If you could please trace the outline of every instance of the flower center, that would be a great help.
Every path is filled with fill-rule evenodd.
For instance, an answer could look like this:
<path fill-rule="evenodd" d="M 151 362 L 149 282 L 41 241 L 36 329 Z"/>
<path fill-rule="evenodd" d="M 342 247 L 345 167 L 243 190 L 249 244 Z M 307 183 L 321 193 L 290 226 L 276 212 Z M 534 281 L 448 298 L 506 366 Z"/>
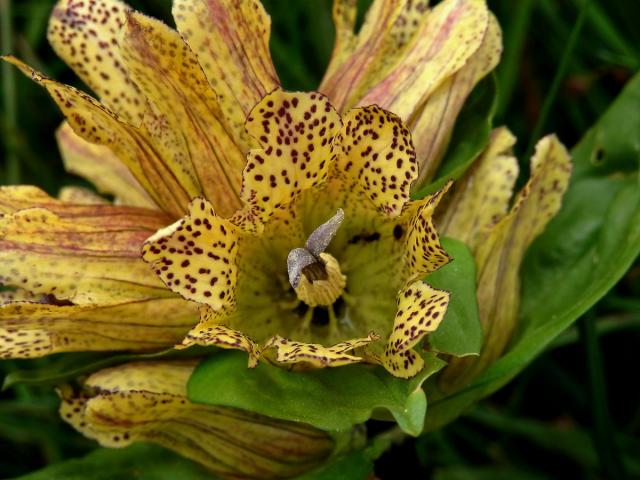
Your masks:
<path fill-rule="evenodd" d="M 324 252 L 345 218 L 342 209 L 338 209 L 337 213 L 330 219 L 315 229 L 308 238 L 304 247 L 294 249 L 289 252 L 287 262 L 289 281 L 299 301 L 303 302 L 307 308 L 301 330 L 305 331 L 313 321 L 317 312 L 321 313 L 328 312 L 330 329 L 335 329 L 337 325 L 334 309 L 334 305 L 344 293 L 347 278 L 342 273 L 338 261 L 331 254 Z"/>

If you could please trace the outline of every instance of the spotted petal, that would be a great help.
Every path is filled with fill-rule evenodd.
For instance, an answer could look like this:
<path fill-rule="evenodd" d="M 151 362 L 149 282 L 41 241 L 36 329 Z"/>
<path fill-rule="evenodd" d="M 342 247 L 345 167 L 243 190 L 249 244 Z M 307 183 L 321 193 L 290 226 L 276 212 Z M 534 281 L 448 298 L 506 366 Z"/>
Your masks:
<path fill-rule="evenodd" d="M 120 32 L 126 21 L 126 15 L 132 8 L 118 0 L 91 0 L 93 1 L 59 0 L 51 13 L 48 29 L 48 40 L 55 51 L 101 99 L 102 103 L 130 123 L 137 126 L 141 123 L 148 108 L 146 100 L 130 77 L 122 62 L 119 46 Z"/>
<path fill-rule="evenodd" d="M 127 167 L 152 198 L 157 205 L 174 217 L 181 216 L 190 199 L 190 195 L 194 193 L 182 166 L 175 163 L 173 158 L 160 155 L 154 145 L 154 141 L 146 128 L 139 129 L 121 120 L 119 116 L 88 95 L 72 87 L 56 82 L 37 72 L 13 57 L 3 57 L 4 60 L 17 66 L 24 73 L 46 89 L 65 115 L 74 132 L 90 143 L 107 146 Z"/>
<path fill-rule="evenodd" d="M 419 161 L 419 176 L 415 185 L 422 185 L 433 177 L 437 170 L 448 145 L 453 129 L 454 124 L 469 95 L 478 82 L 496 67 L 500 59 L 502 48 L 502 37 L 500 28 L 497 21 L 493 15 L 489 13 L 487 28 L 480 46 L 476 52 L 472 54 L 463 67 L 446 79 L 427 98 L 420 112 L 411 122 L 411 128 Z"/>
<path fill-rule="evenodd" d="M 170 221 L 170 217 L 156 210 L 123 206 L 103 205 L 90 205 L 66 202 L 52 197 L 37 187 L 23 185 L 19 186 L 0 186 L 0 214 L 7 214 L 30 208 L 43 208 L 53 213 L 63 219 L 96 227 L 104 226 L 119 227 L 130 230 L 142 230 L 155 231 Z"/>
<path fill-rule="evenodd" d="M 329 96 L 336 107 L 342 111 L 352 107 L 357 99 L 362 97 L 363 88 L 372 83 L 372 78 L 379 78 L 374 74 L 381 69 L 386 62 L 392 62 L 401 48 L 396 44 L 389 48 L 393 42 L 391 32 L 395 26 L 404 23 L 403 9 L 407 2 L 399 0 L 383 0 L 373 2 L 358 35 L 355 34 L 357 1 L 337 0 L 334 4 L 333 15 L 336 28 L 336 41 L 331 61 L 320 87 L 321 91 Z"/>
<path fill-rule="evenodd" d="M 332 141 L 341 126 L 341 119 L 326 97 L 318 93 L 288 92 L 276 90 L 263 98 L 250 113 L 246 125 L 247 130 L 259 143 L 262 148 L 251 150 L 243 174 L 242 198 L 246 204 L 245 210 L 233 221 L 248 230 L 260 231 L 276 210 L 291 203 L 305 190 L 314 187 L 326 179 L 329 171 Z"/>
<path fill-rule="evenodd" d="M 424 283 L 417 281 L 400 291 L 397 300 L 398 309 L 395 317 L 393 329 L 389 337 L 381 359 L 384 367 L 395 376 L 403 378 L 408 378 L 417 374 L 424 366 L 424 362 L 421 356 L 413 349 L 425 335 L 437 329 L 446 312 L 450 296 L 448 292 L 437 290 Z"/>
<path fill-rule="evenodd" d="M 364 347 L 379 339 L 379 336 L 372 332 L 366 337 L 344 341 L 328 347 L 322 345 L 295 341 L 276 335 L 270 338 L 261 346 L 248 336 L 224 324 L 228 321 L 229 311 L 216 311 L 206 306 L 201 310 L 201 322 L 189 332 L 179 348 L 195 344 L 205 346 L 215 346 L 226 349 L 234 349 L 245 351 L 248 355 L 248 363 L 249 369 L 255 367 L 261 358 L 266 358 L 282 364 L 294 364 L 299 366 L 319 368 L 342 366 L 363 361 L 365 359 L 348 353 L 353 350 Z M 270 352 L 275 350 L 275 359 Z"/>
<path fill-rule="evenodd" d="M 7 304 L 11 302 L 20 302 L 45 303 L 47 296 L 35 294 L 24 289 L 14 287 L 10 290 L 6 290 L 0 291 L 0 306 Z"/>
<path fill-rule="evenodd" d="M 517 196 L 511 210 L 501 221 L 496 224 L 487 238 L 478 249 L 477 254 L 480 316 L 484 324 L 486 337 L 491 339 L 491 345 L 485 345 L 482 354 L 498 356 L 502 351 L 515 325 L 514 321 L 519 303 L 519 267 L 527 249 L 536 237 L 540 235 L 549 221 L 559 211 L 571 174 L 571 159 L 568 152 L 555 136 L 547 136 L 538 142 L 535 153 L 531 161 L 531 178 Z"/>
<path fill-rule="evenodd" d="M 428 0 L 375 0 L 367 12 L 362 26 L 356 35 L 357 0 L 336 0 L 334 4 L 333 17 L 336 30 L 336 39 L 330 63 L 321 84 L 320 90 L 328 95 L 339 110 L 344 111 L 353 106 L 373 87 L 382 81 L 405 57 L 407 52 L 414 42 L 424 40 L 423 28 L 430 14 Z"/>
<path fill-rule="evenodd" d="M 386 215 L 393 216 L 399 215 L 404 205 L 408 201 L 411 184 L 418 174 L 415 153 L 409 132 L 399 117 L 372 104 L 368 107 L 353 109 L 343 118 L 344 125 L 334 142 L 335 170 L 337 176 L 345 178 L 347 182 L 352 182 L 366 195 L 376 208 Z"/>
<path fill-rule="evenodd" d="M 293 341 L 279 336 L 275 336 L 266 343 L 264 350 L 275 349 L 276 353 L 275 361 L 284 364 L 289 364 L 302 365 L 319 368 L 328 367 L 335 367 L 347 365 L 364 361 L 364 358 L 347 353 L 351 351 L 365 346 L 380 338 L 372 332 L 368 337 L 341 342 L 332 346 L 328 347 L 318 344 L 299 342 Z"/>
<path fill-rule="evenodd" d="M 195 53 L 211 85 L 217 93 L 220 105 L 235 135 L 248 144 L 244 128 L 245 119 L 253 107 L 269 92 L 275 89 L 279 84 L 276 72 L 271 60 L 269 47 L 270 25 L 270 18 L 258 0 L 173 0 L 173 14 L 178 30 Z"/>
<path fill-rule="evenodd" d="M 262 348 L 250 338 L 242 333 L 223 324 L 229 314 L 227 309 L 217 311 L 207 306 L 203 306 L 201 310 L 201 319 L 197 326 L 190 330 L 178 348 L 184 348 L 192 345 L 213 346 L 225 349 L 235 349 L 245 351 L 248 355 L 248 364 L 249 368 L 254 368 L 257 364 L 262 353 Z"/>
<path fill-rule="evenodd" d="M 450 261 L 450 257 L 442 247 L 433 220 L 435 210 L 442 198 L 451 186 L 451 181 L 446 186 L 437 192 L 421 200 L 410 203 L 405 211 L 404 216 L 409 219 L 405 244 L 404 263 L 405 269 L 403 277 L 407 283 L 420 278 L 436 270 Z"/>
<path fill-rule="evenodd" d="M 507 128 L 503 127 L 493 130 L 489 145 L 462 179 L 456 182 L 448 199 L 445 209 L 438 209 L 443 213 L 438 220 L 438 224 L 444 235 L 452 237 L 464 242 L 475 251 L 484 240 L 489 229 L 507 213 L 519 170 L 518 163 L 511 151 L 516 139 Z"/>
<path fill-rule="evenodd" d="M 325 71 L 325 75 L 321 83 L 320 90 L 327 95 L 335 99 L 336 95 L 327 84 L 331 81 L 339 67 L 346 61 L 356 48 L 357 42 L 355 32 L 357 16 L 357 0 L 337 0 L 333 2 L 332 14 L 335 32 L 335 38 L 333 50 L 329 64 Z"/>
<path fill-rule="evenodd" d="M 445 0 L 434 7 L 427 16 L 419 31 L 414 34 L 421 41 L 414 41 L 403 56 L 385 78 L 371 89 L 358 103 L 362 105 L 376 104 L 395 113 L 411 125 L 413 118 L 422 108 L 424 102 L 444 80 L 462 68 L 468 60 L 479 48 L 484 38 L 488 23 L 489 14 L 484 0 Z"/>
<path fill-rule="evenodd" d="M 189 214 L 184 218 L 167 227 L 160 230 L 146 240 L 142 249 L 144 260 L 149 263 L 168 288 L 190 300 L 209 305 L 216 311 L 234 304 L 234 291 L 237 279 L 236 257 L 238 246 L 238 236 L 236 227 L 227 220 L 216 215 L 210 203 L 202 198 L 196 198 L 189 204 Z"/>
<path fill-rule="evenodd" d="M 84 383 L 83 393 L 75 392 L 68 386 L 59 391 L 62 398 L 60 415 L 77 430 L 107 447 L 123 447 L 135 442 L 153 442 L 175 451 L 206 466 L 217 476 L 225 478 L 289 478 L 311 468 L 325 459 L 333 448 L 333 442 L 327 434 L 303 424 L 274 420 L 242 410 L 191 403 L 187 397 L 187 381 L 199 360 L 128 363 L 94 373 Z"/>

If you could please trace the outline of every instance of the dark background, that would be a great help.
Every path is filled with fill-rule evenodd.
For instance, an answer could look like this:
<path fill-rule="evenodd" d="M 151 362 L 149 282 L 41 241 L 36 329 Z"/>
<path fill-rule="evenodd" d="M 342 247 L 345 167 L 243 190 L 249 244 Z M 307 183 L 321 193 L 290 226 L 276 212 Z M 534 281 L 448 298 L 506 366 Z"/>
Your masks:
<path fill-rule="evenodd" d="M 640 344 L 640 267 L 637 263 L 604 299 L 556 342 L 512 383 L 447 428 L 393 448 L 378 461 L 375 473 L 382 478 L 398 478 L 398 465 L 409 471 L 402 478 L 470 479 L 639 478 L 640 474 L 640 393 L 637 355 Z M 488 0 L 499 20 L 504 34 L 504 55 L 497 72 L 500 96 L 495 125 L 507 124 L 519 139 L 515 150 L 521 157 L 542 134 L 556 131 L 566 146 L 573 146 L 609 105 L 640 64 L 640 0 Z M 86 185 L 83 180 L 65 173 L 52 135 L 62 116 L 43 90 L 11 69 L 2 70 L 0 133 L 2 140 L 1 184 L 25 183 L 38 185 L 54 195 L 63 184 Z M 57 419 L 57 398 L 48 388 L 22 387 L 0 394 L 0 477 L 21 475 L 53 462 L 82 454 L 96 447 Z M 330 0 L 264 1 L 273 23 L 271 50 L 284 88 L 307 90 L 317 87 L 334 45 Z M 46 40 L 46 23 L 55 0 L 0 0 L 2 54 L 11 51 L 34 67 L 63 82 L 85 88 L 53 53 Z M 169 0 L 129 0 L 132 6 L 171 24 Z M 588 341 L 583 328 L 595 318 L 597 341 Z M 0 363 L 0 375 L 17 368 L 25 362 Z"/>

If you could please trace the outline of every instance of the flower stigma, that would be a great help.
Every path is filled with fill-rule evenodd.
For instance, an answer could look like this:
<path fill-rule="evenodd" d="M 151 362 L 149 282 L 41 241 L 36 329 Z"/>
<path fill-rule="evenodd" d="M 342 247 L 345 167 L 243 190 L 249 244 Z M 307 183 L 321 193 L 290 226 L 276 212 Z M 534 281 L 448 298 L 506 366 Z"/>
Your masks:
<path fill-rule="evenodd" d="M 336 329 L 337 323 L 334 305 L 344 292 L 346 284 L 346 277 L 341 271 L 338 260 L 330 254 L 324 252 L 344 220 L 344 212 L 340 207 L 334 216 L 314 230 L 309 236 L 303 248 L 296 248 L 290 251 L 287 258 L 287 266 L 289 281 L 297 296 L 298 300 L 304 302 L 309 308 L 304 316 L 302 328 L 306 330 L 314 317 L 314 307 L 327 307 L 328 316 L 331 329 Z"/>
<path fill-rule="evenodd" d="M 290 251 L 287 260 L 287 266 L 290 284 L 294 289 L 299 299 L 311 307 L 332 305 L 342 294 L 346 285 L 346 276 L 342 274 L 338 261 L 331 255 L 324 251 L 337 231 L 344 219 L 344 212 L 341 208 L 333 217 L 313 231 L 306 241 L 304 248 L 296 248 Z"/>

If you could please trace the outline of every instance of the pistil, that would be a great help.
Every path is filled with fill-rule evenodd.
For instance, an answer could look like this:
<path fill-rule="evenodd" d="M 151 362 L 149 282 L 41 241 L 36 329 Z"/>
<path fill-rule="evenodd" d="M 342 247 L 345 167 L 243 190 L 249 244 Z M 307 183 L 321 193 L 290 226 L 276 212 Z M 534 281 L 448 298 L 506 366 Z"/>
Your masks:
<path fill-rule="evenodd" d="M 287 262 L 289 281 L 299 299 L 310 307 L 324 306 L 329 307 L 343 294 L 346 284 L 346 276 L 342 274 L 338 260 L 330 254 L 324 252 L 344 219 L 344 212 L 339 208 L 333 217 L 315 229 L 308 238 L 304 247 L 294 249 L 289 253 Z"/>

